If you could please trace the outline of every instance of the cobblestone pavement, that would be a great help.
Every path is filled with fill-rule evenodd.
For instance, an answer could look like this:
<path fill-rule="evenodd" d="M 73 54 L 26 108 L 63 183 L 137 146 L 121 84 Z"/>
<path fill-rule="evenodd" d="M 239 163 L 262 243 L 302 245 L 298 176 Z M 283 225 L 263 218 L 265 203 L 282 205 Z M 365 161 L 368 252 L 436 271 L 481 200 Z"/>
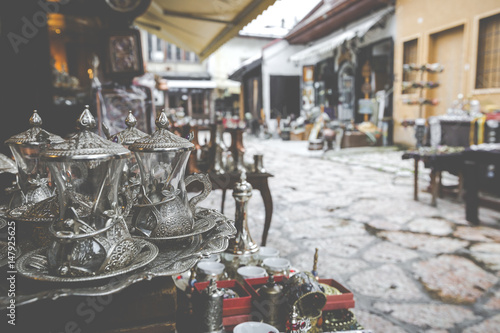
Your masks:
<path fill-rule="evenodd" d="M 431 195 L 426 192 L 420 192 L 420 202 L 413 201 L 413 162 L 400 160 L 402 152 L 391 148 L 375 149 L 348 149 L 338 152 L 310 152 L 305 141 L 259 140 L 249 137 L 245 139 L 247 158 L 258 152 L 264 153 L 264 167 L 275 176 L 269 180 L 274 204 L 274 212 L 267 245 L 280 249 L 282 256 L 288 258 L 298 270 L 312 270 L 315 247 L 319 249 L 318 269 L 320 277 L 336 279 L 354 293 L 356 305 L 354 311 L 360 323 L 375 332 L 500 332 L 500 213 L 480 207 L 480 226 L 470 226 L 465 219 L 464 203 L 453 197 L 439 198 L 437 207 L 430 207 Z M 264 210 L 260 194 L 255 189 L 249 205 L 249 225 L 251 234 L 256 241 L 260 241 L 264 218 Z M 215 191 L 203 202 L 204 206 L 220 208 L 221 198 L 220 191 Z M 234 201 L 229 190 L 226 200 L 225 214 L 230 217 L 234 216 Z M 419 188 L 424 189 L 428 184 L 428 170 L 423 170 Z M 451 183 L 457 179 L 450 175 L 445 178 Z"/>

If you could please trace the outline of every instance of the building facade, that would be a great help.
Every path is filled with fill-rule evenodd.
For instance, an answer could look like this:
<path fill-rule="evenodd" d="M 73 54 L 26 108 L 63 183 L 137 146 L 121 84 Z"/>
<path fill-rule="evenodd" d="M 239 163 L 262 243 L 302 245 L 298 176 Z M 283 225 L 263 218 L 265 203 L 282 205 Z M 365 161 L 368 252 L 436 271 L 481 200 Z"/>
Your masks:
<path fill-rule="evenodd" d="M 428 82 L 439 82 L 439 88 L 423 90 L 423 99 L 436 100 L 438 105 L 424 105 L 421 117 L 426 118 L 433 116 L 444 115 L 457 99 L 459 94 L 463 95 L 464 100 L 479 100 L 483 113 L 500 108 L 500 3 L 495 0 L 474 1 L 470 0 L 398 0 L 396 4 L 395 25 L 394 79 L 394 134 L 395 142 L 406 145 L 415 145 L 414 129 L 401 125 L 405 120 L 414 119 L 420 116 L 415 105 L 407 105 L 404 101 L 410 98 L 418 98 L 416 91 L 402 91 L 403 82 L 413 79 Z M 410 63 L 420 66 L 427 64 L 438 63 L 444 66 L 443 72 L 438 74 L 423 73 L 421 77 L 412 78 L 403 69 L 403 65 Z"/>

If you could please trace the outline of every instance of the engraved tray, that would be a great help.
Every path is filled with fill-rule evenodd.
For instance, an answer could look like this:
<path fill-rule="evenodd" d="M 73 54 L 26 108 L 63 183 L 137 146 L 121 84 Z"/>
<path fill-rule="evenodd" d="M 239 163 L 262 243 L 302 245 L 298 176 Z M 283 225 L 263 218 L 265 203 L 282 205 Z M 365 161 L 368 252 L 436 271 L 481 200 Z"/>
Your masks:
<path fill-rule="evenodd" d="M 171 276 L 180 274 L 194 267 L 200 259 L 214 253 L 220 253 L 227 249 L 230 238 L 236 234 L 236 229 L 233 222 L 214 210 L 202 208 L 197 208 L 197 215 L 214 217 L 217 222 L 215 227 L 205 233 L 188 238 L 168 241 L 159 246 L 159 253 L 153 261 L 147 265 L 130 272 L 108 278 L 91 281 L 84 281 L 77 283 L 52 282 L 38 281 L 23 277 L 21 274 L 16 274 L 16 307 L 45 299 L 56 299 L 60 297 L 75 296 L 102 296 L 117 292 L 135 283 L 161 276 Z M 8 282 L 5 278 L 0 283 L 0 308 L 5 309 L 11 300 L 7 297 Z M 37 249 L 27 242 L 22 242 L 18 239 L 24 253 Z M 7 276 L 7 265 L 0 269 L 0 274 Z"/>
<path fill-rule="evenodd" d="M 96 280 L 115 276 L 130 272 L 146 265 L 155 259 L 159 251 L 157 246 L 147 241 L 139 239 L 133 239 L 137 246 L 141 248 L 140 253 L 136 255 L 130 264 L 125 267 L 100 274 L 90 276 L 68 277 L 63 277 L 49 274 L 47 264 L 47 259 L 46 255 L 47 251 L 46 247 L 31 251 L 20 257 L 16 262 L 17 272 L 26 277 L 41 281 L 56 282 L 76 282 Z"/>

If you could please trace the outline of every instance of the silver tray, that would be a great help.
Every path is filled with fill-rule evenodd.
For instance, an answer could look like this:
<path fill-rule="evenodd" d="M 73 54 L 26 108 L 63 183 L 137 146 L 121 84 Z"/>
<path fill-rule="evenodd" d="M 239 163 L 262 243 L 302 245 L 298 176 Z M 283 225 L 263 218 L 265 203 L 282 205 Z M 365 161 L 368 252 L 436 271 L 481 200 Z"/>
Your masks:
<path fill-rule="evenodd" d="M 197 215 L 212 216 L 216 221 L 216 226 L 207 232 L 185 239 L 170 240 L 159 246 L 159 252 L 156 258 L 148 264 L 131 272 L 126 273 L 109 278 L 78 283 L 62 282 L 42 282 L 24 278 L 20 275 L 17 276 L 19 281 L 19 287 L 16 291 L 16 306 L 20 306 L 45 299 L 56 299 L 60 297 L 75 296 L 101 296 L 111 294 L 122 290 L 135 283 L 161 276 L 175 276 L 189 270 L 196 265 L 199 260 L 212 254 L 225 251 L 229 243 L 229 238 L 234 237 L 236 230 L 234 222 L 226 218 L 221 214 L 210 209 L 198 208 Z M 0 284 L 0 308 L 4 308 L 9 305 L 10 299 L 6 297 L 8 288 L 7 279 L 1 279 Z M 28 252 L 28 248 L 23 248 L 23 251 Z M 32 246 L 24 244 L 25 247 Z M 29 251 L 35 249 L 30 247 Z"/>
<path fill-rule="evenodd" d="M 202 217 L 196 216 L 194 222 L 193 231 L 189 233 L 181 235 L 160 237 L 150 237 L 144 236 L 132 235 L 133 238 L 142 239 L 148 240 L 156 244 L 162 244 L 166 241 L 187 238 L 197 235 L 201 234 L 210 230 L 216 225 L 216 220 L 212 218 L 208 217 Z"/>
<path fill-rule="evenodd" d="M 90 281 L 104 279 L 133 271 L 148 264 L 155 259 L 159 252 L 158 247 L 150 242 L 139 239 L 134 240 L 141 251 L 128 266 L 108 272 L 91 276 L 69 277 L 63 277 L 49 274 L 47 264 L 46 254 L 47 248 L 45 247 L 26 253 L 17 260 L 16 265 L 18 273 L 26 277 L 41 281 L 54 282 L 75 282 Z"/>

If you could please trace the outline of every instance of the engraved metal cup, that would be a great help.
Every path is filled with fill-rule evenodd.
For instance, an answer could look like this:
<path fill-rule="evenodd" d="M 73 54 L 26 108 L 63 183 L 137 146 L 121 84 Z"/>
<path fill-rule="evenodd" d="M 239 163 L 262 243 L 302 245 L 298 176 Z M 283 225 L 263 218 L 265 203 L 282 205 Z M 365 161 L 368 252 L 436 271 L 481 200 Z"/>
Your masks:
<path fill-rule="evenodd" d="M 194 146 L 191 142 L 168 131 L 169 122 L 165 112 L 161 112 L 156 120 L 157 130 L 150 136 L 137 140 L 129 148 L 136 156 L 140 169 L 142 186 L 138 199 L 138 204 L 134 205 L 134 215 L 132 224 L 136 232 L 142 236 L 157 238 L 171 237 L 188 234 L 193 231 L 195 210 L 197 203 L 206 198 L 210 192 L 212 187 L 208 176 L 204 174 L 195 174 L 185 177 L 187 163 Z M 189 199 L 185 187 L 195 181 L 200 181 L 203 186 L 201 193 Z"/>
<path fill-rule="evenodd" d="M 63 142 L 62 138 L 46 131 L 41 128 L 42 120 L 35 109 L 30 119 L 31 129 L 13 136 L 4 142 L 9 146 L 14 157 L 18 171 L 16 176 L 18 185 L 20 190 L 14 194 L 10 204 L 10 209 L 24 205 L 32 205 L 53 196 L 54 194 L 54 187 L 50 179 L 49 171 L 46 164 L 40 159 L 41 153 L 49 147 L 51 143 Z"/>
<path fill-rule="evenodd" d="M 120 182 L 120 188 L 121 196 L 125 201 L 129 202 L 129 205 L 125 205 L 127 208 L 139 203 L 138 199 L 140 192 L 141 183 L 140 170 L 135 154 L 130 154 L 124 165 Z M 133 144 L 137 140 L 147 136 L 147 134 L 136 128 L 137 120 L 131 110 L 125 119 L 126 129 L 111 136 L 108 138 L 113 142 L 121 144 L 126 148 Z M 124 213 L 128 225 L 131 225 L 132 217 L 132 212 L 128 208 Z"/>
<path fill-rule="evenodd" d="M 126 158 L 130 155 L 130 151 L 120 145 L 100 137 L 91 131 L 95 126 L 95 121 L 87 107 L 78 120 L 79 131 L 63 142 L 54 145 L 42 154 L 42 158 L 47 164 L 57 186 L 59 214 L 50 227 L 54 240 L 48 251 L 49 272 L 59 275 L 68 276 L 94 275 L 124 267 L 132 260 L 139 250 L 131 237 L 123 218 L 123 207 L 119 198 L 119 182 Z"/>

